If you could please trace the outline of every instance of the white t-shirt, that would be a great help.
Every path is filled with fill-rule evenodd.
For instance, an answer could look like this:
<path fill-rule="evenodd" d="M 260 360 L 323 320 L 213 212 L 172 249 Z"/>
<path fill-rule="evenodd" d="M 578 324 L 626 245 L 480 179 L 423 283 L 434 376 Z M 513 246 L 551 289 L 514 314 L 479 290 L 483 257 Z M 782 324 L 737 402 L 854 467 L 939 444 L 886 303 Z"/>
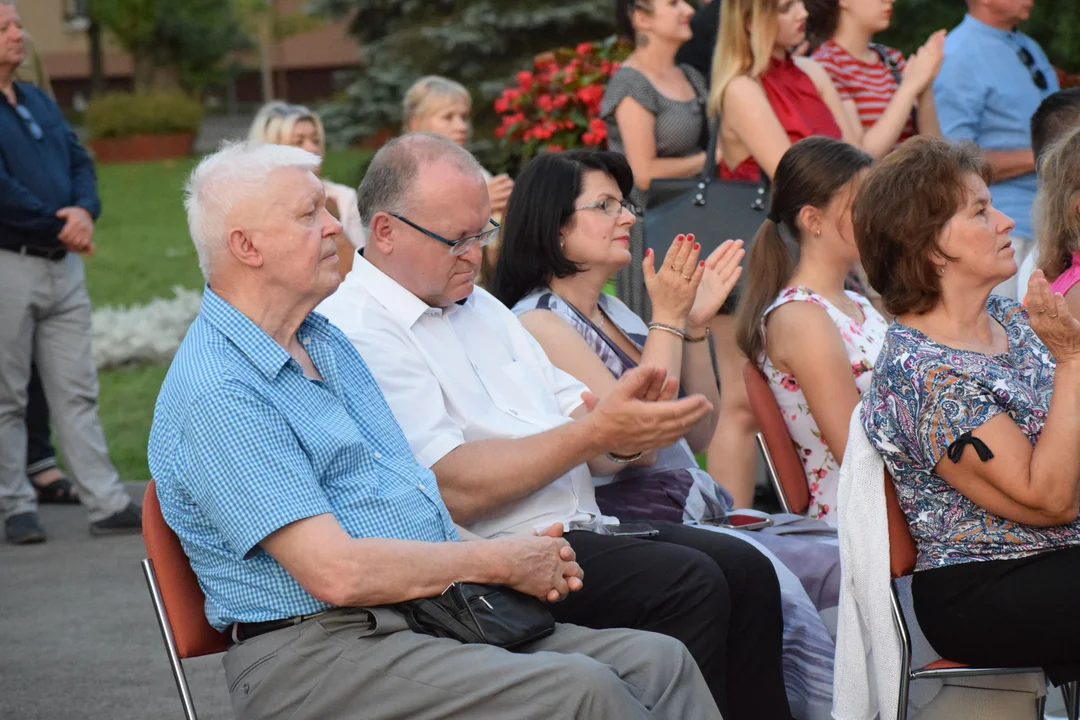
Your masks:
<path fill-rule="evenodd" d="M 477 287 L 465 302 L 443 309 L 430 307 L 359 255 L 339 289 L 316 309 L 344 332 L 370 367 L 420 464 L 429 468 L 462 443 L 487 439 L 528 437 L 571 421 L 569 415 L 582 403 L 581 396 L 587 387 L 554 366 L 514 314 L 487 292 Z M 483 538 L 547 527 L 553 523 L 590 522 L 601 518 L 589 469 L 583 464 L 517 503 L 502 508 L 467 528 Z M 614 518 L 603 518 L 604 523 L 618 523 Z"/>

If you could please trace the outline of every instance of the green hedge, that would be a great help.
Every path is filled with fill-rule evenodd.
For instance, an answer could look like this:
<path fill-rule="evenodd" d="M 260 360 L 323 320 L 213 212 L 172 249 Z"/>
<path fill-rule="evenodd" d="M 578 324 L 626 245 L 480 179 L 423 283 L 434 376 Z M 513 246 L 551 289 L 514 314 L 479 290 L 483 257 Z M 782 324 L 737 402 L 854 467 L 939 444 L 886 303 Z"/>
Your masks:
<path fill-rule="evenodd" d="M 86 111 L 85 122 L 92 138 L 121 138 L 144 134 L 160 135 L 187 132 L 196 132 L 203 117 L 203 106 L 197 101 L 180 92 L 158 92 L 143 94 L 133 94 L 117 93 L 105 95 L 92 101 Z"/>

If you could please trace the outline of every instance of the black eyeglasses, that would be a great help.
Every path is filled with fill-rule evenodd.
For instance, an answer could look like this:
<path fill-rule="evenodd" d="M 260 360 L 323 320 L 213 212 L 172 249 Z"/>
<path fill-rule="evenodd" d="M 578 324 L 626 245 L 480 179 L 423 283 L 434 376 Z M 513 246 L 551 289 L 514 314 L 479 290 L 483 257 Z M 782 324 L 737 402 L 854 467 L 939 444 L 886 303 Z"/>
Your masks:
<path fill-rule="evenodd" d="M 1044 91 L 1048 89 L 1049 85 L 1046 77 L 1040 68 L 1035 67 L 1035 59 L 1027 48 L 1020 48 L 1018 51 L 1019 58 L 1031 74 L 1032 79 L 1037 88 Z"/>
<path fill-rule="evenodd" d="M 607 216 L 614 219 L 620 216 L 624 208 L 628 211 L 636 218 L 640 218 L 640 212 L 636 206 L 628 200 L 624 199 L 618 199 L 611 196 L 607 196 L 600 200 L 586 205 L 575 207 L 574 210 L 578 211 L 592 209 L 599 209 Z"/>
<path fill-rule="evenodd" d="M 20 116 L 33 138 L 39 141 L 43 139 L 44 133 L 42 129 L 28 109 L 24 105 L 15 104 L 15 112 Z"/>
<path fill-rule="evenodd" d="M 404 217 L 395 213 L 388 213 L 393 217 L 405 223 L 414 229 L 450 247 L 450 255 L 457 257 L 463 255 L 476 246 L 484 247 L 491 242 L 495 233 L 501 228 L 500 224 L 493 219 L 489 219 L 489 226 L 479 234 L 454 241 L 445 238 L 440 235 L 420 226 Z"/>

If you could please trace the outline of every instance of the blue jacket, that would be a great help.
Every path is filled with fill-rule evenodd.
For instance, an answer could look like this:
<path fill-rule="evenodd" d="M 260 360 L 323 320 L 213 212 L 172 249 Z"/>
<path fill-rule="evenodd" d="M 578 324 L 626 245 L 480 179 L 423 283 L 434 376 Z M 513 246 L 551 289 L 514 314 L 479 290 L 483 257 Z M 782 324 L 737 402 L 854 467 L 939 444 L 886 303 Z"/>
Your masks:
<path fill-rule="evenodd" d="M 19 104 L 28 110 L 44 136 L 36 140 L 29 122 L 24 120 L 4 96 L 0 93 L 0 247 L 15 249 L 25 245 L 49 249 L 63 246 L 57 237 L 65 222 L 54 214 L 63 207 L 76 206 L 84 208 L 96 219 L 101 209 L 93 163 L 55 103 L 32 84 L 15 82 L 15 92 Z"/>

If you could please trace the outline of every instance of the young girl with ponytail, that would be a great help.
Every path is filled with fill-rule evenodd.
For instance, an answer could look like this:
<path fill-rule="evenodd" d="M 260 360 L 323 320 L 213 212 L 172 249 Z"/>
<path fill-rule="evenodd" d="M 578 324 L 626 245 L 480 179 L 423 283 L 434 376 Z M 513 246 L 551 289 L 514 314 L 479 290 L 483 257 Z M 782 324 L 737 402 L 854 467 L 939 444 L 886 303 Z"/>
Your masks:
<path fill-rule="evenodd" d="M 866 153 L 846 143 L 825 137 L 811 137 L 794 144 L 781 158 L 774 177 L 770 215 L 757 234 L 750 256 L 748 274 L 752 279 L 741 297 L 735 329 L 739 347 L 766 375 L 804 465 L 811 494 L 810 516 L 834 522 L 839 465 L 845 448 L 850 417 L 863 390 L 869 386 L 872 368 L 884 342 L 887 323 L 864 296 L 845 290 L 845 278 L 860 258 L 852 230 L 851 205 L 863 176 L 872 161 Z"/>

